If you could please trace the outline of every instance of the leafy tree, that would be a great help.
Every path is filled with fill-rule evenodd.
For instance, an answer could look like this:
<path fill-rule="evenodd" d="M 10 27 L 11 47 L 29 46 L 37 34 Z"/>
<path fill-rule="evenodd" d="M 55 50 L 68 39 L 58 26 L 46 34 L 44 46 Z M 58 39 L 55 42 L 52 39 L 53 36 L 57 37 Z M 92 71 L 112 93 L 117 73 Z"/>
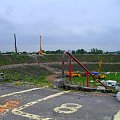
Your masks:
<path fill-rule="evenodd" d="M 23 51 L 22 54 L 27 54 L 27 52 L 25 51 Z"/>
<path fill-rule="evenodd" d="M 83 54 L 88 53 L 83 49 L 79 49 L 75 52 L 78 54 Z"/>
<path fill-rule="evenodd" d="M 103 54 L 103 50 L 102 50 L 96 48 L 92 48 L 91 51 L 92 54 Z"/>
<path fill-rule="evenodd" d="M 63 54 L 64 52 L 64 50 L 61 50 L 59 49 L 55 51 L 47 51 L 44 53 L 49 54 Z"/>
<path fill-rule="evenodd" d="M 74 50 L 72 50 L 72 54 L 75 54 L 77 52 Z"/>

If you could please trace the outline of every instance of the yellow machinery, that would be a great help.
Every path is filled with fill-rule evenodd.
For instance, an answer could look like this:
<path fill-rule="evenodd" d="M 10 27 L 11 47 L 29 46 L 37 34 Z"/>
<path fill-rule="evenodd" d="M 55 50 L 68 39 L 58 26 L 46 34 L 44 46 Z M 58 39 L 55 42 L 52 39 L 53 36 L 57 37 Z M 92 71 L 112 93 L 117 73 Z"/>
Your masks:
<path fill-rule="evenodd" d="M 42 34 L 40 34 L 40 46 L 39 55 L 40 55 L 47 54 L 43 52 L 42 47 Z"/>
<path fill-rule="evenodd" d="M 103 79 L 107 78 L 106 77 L 106 74 L 99 74 L 98 78 Z"/>
<path fill-rule="evenodd" d="M 42 47 L 42 35 L 40 33 L 40 46 L 39 55 L 42 55 L 43 54 Z"/>
<path fill-rule="evenodd" d="M 92 71 L 94 72 L 91 72 L 92 75 L 99 79 L 105 79 L 106 78 L 106 74 L 103 72 L 101 72 L 102 64 L 102 58 L 101 56 L 98 66 L 99 64 L 98 68 L 98 72 Z M 71 77 L 76 77 L 86 76 L 86 73 L 81 73 L 77 71 L 71 71 L 71 74 L 69 71 L 64 71 L 64 75 L 67 77 L 70 77 L 70 73 L 71 75 Z"/>
<path fill-rule="evenodd" d="M 81 74 L 79 72 L 75 71 L 73 71 L 72 73 L 71 71 L 71 76 L 74 77 L 81 77 Z M 64 72 L 65 76 L 69 77 L 70 74 L 69 71 L 66 71 Z"/>
<path fill-rule="evenodd" d="M 98 64 L 98 72 L 95 71 L 91 72 L 93 76 L 94 75 L 96 78 L 101 79 L 105 79 L 106 78 L 106 74 L 103 72 L 101 72 L 102 66 L 102 57 L 100 57 L 100 60 Z"/>
<path fill-rule="evenodd" d="M 99 72 L 98 78 L 101 79 L 105 79 L 106 78 L 106 74 L 105 73 L 101 73 L 102 65 L 102 57 L 100 57 L 100 60 L 98 66 L 99 64 L 98 69 L 98 74 Z"/>

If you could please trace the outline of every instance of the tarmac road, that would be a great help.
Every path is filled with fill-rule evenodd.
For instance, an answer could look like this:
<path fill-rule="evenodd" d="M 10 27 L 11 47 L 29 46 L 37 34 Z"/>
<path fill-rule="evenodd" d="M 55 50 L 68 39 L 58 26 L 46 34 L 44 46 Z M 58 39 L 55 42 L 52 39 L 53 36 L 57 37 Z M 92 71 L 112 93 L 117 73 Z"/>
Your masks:
<path fill-rule="evenodd" d="M 50 88 L 32 88 L 20 87 L 9 85 L 1 85 L 0 88 L 0 116 L 0 120 L 51 120 L 112 120 L 115 114 L 118 117 L 113 120 L 120 120 L 119 112 L 118 112 L 120 108 L 120 103 L 114 95 L 114 94 L 94 93 L 75 92 L 67 91 L 61 91 Z"/>

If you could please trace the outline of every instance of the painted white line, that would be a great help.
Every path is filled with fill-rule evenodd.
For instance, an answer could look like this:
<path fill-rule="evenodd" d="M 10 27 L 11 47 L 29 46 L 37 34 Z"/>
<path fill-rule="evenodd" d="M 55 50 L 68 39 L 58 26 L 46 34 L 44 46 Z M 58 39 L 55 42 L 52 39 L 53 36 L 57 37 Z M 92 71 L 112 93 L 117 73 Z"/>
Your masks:
<path fill-rule="evenodd" d="M 119 112 L 114 116 L 114 120 L 120 120 L 120 109 Z"/>
<path fill-rule="evenodd" d="M 7 94 L 0 96 L 0 98 L 1 98 L 14 95 L 24 93 L 37 90 L 42 89 L 47 87 L 49 86 L 45 86 L 45 87 L 38 88 L 34 88 L 30 89 L 17 92 L 15 92 Z"/>
<path fill-rule="evenodd" d="M 75 103 L 65 103 L 67 104 L 62 104 L 61 106 L 54 108 L 54 111 L 59 113 L 70 114 L 75 112 L 80 108 L 83 106 Z"/>
<path fill-rule="evenodd" d="M 45 101 L 52 98 L 62 95 L 71 91 L 62 91 L 64 92 L 55 93 L 57 94 L 50 95 L 41 99 L 35 100 L 37 101 L 33 101 L 31 102 L 26 104 L 12 110 L 12 114 L 13 113 L 17 115 L 31 119 L 38 120 L 56 120 L 52 118 L 45 118 L 42 116 L 28 113 L 21 111 L 22 110 L 33 105 L 43 101 Z"/>

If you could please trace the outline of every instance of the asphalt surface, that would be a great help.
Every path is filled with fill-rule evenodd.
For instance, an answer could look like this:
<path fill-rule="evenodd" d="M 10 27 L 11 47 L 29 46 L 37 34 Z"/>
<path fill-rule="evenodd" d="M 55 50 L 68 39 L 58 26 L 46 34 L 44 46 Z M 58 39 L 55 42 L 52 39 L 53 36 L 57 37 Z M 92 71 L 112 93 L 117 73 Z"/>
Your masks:
<path fill-rule="evenodd" d="M 7 85 L 0 85 L 0 109 L 4 109 L 2 108 L 5 107 L 5 110 L 0 110 L 0 120 L 51 120 L 112 120 L 114 115 L 117 114 L 120 109 L 120 103 L 117 99 L 114 94 L 94 93 L 75 92 L 67 91 L 62 91 L 50 88 L 29 88 L 17 86 Z M 17 105 L 15 105 L 16 103 L 13 104 L 13 107 L 7 106 L 4 104 L 8 101 L 12 101 L 10 100 L 19 101 Z"/>

